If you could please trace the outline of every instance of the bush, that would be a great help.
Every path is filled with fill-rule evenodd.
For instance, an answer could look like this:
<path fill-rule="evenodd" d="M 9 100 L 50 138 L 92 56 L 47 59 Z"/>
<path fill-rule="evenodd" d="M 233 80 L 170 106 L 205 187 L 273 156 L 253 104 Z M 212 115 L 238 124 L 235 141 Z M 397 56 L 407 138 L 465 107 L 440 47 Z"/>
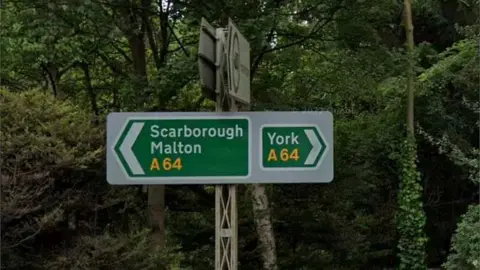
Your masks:
<path fill-rule="evenodd" d="M 179 256 L 172 256 L 168 250 L 160 250 L 157 248 L 150 248 L 149 239 L 149 230 L 140 230 L 130 234 L 123 234 L 111 235 L 108 233 L 95 237 L 88 236 L 82 237 L 76 246 L 72 249 L 64 252 L 45 265 L 45 269 L 57 270 L 64 269 L 80 270 L 87 269 L 123 269 L 127 270 L 132 269 L 143 269 L 147 270 L 152 269 L 158 270 L 167 269 L 178 269 Z"/>
<path fill-rule="evenodd" d="M 142 219 L 145 206 L 138 204 L 136 190 L 130 187 L 111 187 L 105 180 L 104 155 L 104 125 L 95 124 L 91 115 L 73 104 L 55 99 L 52 95 L 36 91 L 30 91 L 15 93 L 0 90 L 0 117 L 2 121 L 0 137 L 1 153 L 0 160 L 2 183 L 1 199 L 2 213 L 1 221 L 2 231 L 1 267 L 8 269 L 158 269 L 166 265 L 172 265 L 178 258 L 166 255 L 168 251 L 158 252 L 147 241 L 149 232 L 142 229 L 146 223 Z"/>
<path fill-rule="evenodd" d="M 36 91 L 28 91 L 14 94 L 0 89 L 0 118 L 2 122 L 0 134 L 1 156 L 0 161 L 2 184 L 1 202 L 2 208 L 2 268 L 23 268 L 34 269 L 39 267 L 37 260 L 42 260 L 42 252 L 49 250 L 59 243 L 70 239 L 63 236 L 74 236 L 73 231 L 80 229 L 79 214 L 83 209 L 91 209 L 94 194 L 91 189 L 99 184 L 92 176 L 96 175 L 103 162 L 103 131 L 92 123 L 92 119 L 90 115 L 72 104 L 57 100 L 51 95 Z"/>
<path fill-rule="evenodd" d="M 480 205 L 471 205 L 463 216 L 453 237 L 452 238 L 452 243 L 451 252 L 446 262 L 443 266 L 448 270 L 480 270 Z"/>

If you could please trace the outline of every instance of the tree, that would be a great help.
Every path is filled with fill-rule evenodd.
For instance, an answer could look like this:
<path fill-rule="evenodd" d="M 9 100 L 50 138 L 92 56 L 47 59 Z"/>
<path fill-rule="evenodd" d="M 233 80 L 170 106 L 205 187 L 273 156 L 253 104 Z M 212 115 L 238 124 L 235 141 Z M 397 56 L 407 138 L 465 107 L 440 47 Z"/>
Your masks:
<path fill-rule="evenodd" d="M 478 102 L 478 81 L 480 77 L 478 62 L 479 58 L 477 41 L 478 37 L 478 25 L 471 26 L 460 28 L 460 33 L 464 34 L 465 38 L 457 42 L 439 55 L 438 61 L 419 76 L 422 88 L 421 100 L 429 99 L 427 104 L 422 101 L 422 110 L 425 120 L 419 127 L 420 134 L 437 152 L 446 156 L 448 160 L 458 168 L 454 186 L 445 186 L 446 189 L 451 189 L 458 185 L 465 188 L 460 190 L 462 197 L 458 200 L 448 203 L 453 205 L 460 201 L 470 205 L 465 205 L 449 208 L 464 213 L 460 218 L 454 233 L 452 237 L 447 260 L 443 265 L 446 269 L 479 269 L 478 258 L 480 253 L 478 241 L 478 227 L 480 223 L 478 203 L 480 179 L 478 157 L 479 153 L 478 146 L 479 107 Z M 429 121 L 435 123 L 435 125 L 428 125 Z M 436 125 L 441 125 L 442 129 L 437 129 Z"/>
<path fill-rule="evenodd" d="M 458 270 L 462 269 L 469 270 L 476 270 L 480 269 L 480 226 L 480 205 L 471 205 L 462 217 L 454 236 L 452 238 L 452 242 L 451 253 L 449 254 L 447 262 L 443 266 L 448 270 Z"/>
<path fill-rule="evenodd" d="M 265 185 L 253 184 L 251 189 L 252 197 L 253 202 L 252 203 L 254 215 L 254 220 L 256 227 L 260 243 L 263 262 L 263 270 L 274 270 L 278 269 L 277 264 L 276 246 L 275 241 L 275 237 L 273 233 L 274 230 L 272 222 L 271 211 L 270 206 L 268 202 L 268 198 L 265 191 Z"/>
<path fill-rule="evenodd" d="M 2 267 L 16 267 L 31 268 L 40 267 L 43 262 L 37 260 L 39 248 L 42 244 L 47 250 L 67 239 L 74 239 L 77 232 L 85 228 L 85 215 L 93 215 L 95 196 L 90 190 L 96 190 L 100 194 L 105 191 L 105 184 L 89 181 L 89 168 L 94 168 L 99 165 L 104 152 L 101 144 L 102 132 L 91 123 L 91 117 L 76 106 L 58 101 L 50 94 L 44 94 L 39 91 L 29 91 L 18 94 L 0 90 L 2 105 L 0 112 L 2 123 L 1 138 L 2 150 L 1 161 L 2 173 Z"/>
<path fill-rule="evenodd" d="M 425 256 L 425 248 L 426 240 L 424 228 L 426 221 L 422 199 L 423 190 L 420 184 L 420 175 L 417 169 L 416 163 L 417 159 L 417 153 L 414 130 L 414 60 L 414 46 L 411 4 L 410 0 L 404 0 L 404 21 L 407 40 L 407 60 L 409 64 L 407 72 L 407 138 L 404 143 L 403 154 L 401 157 L 401 180 L 398 198 L 398 207 L 397 219 L 399 238 L 398 248 L 400 253 L 398 255 L 400 260 L 399 269 L 426 269 Z"/>

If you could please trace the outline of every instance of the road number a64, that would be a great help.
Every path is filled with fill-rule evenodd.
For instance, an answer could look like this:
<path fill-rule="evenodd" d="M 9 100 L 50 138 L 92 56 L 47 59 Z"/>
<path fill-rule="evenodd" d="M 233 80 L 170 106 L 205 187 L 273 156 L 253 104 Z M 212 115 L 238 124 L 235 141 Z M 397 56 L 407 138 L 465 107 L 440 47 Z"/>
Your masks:
<path fill-rule="evenodd" d="M 298 148 L 296 148 L 291 151 L 285 148 L 284 148 L 279 151 L 280 152 L 275 151 L 275 149 L 270 149 L 267 161 L 281 161 L 286 162 L 290 160 L 293 160 L 298 161 L 299 157 L 299 152 Z"/>
<path fill-rule="evenodd" d="M 172 159 L 168 157 L 165 157 L 160 163 L 157 158 L 153 158 L 150 168 L 150 171 L 157 171 L 162 170 L 169 171 L 173 169 L 175 169 L 179 171 L 183 168 L 181 158 L 177 158 L 172 163 Z"/>

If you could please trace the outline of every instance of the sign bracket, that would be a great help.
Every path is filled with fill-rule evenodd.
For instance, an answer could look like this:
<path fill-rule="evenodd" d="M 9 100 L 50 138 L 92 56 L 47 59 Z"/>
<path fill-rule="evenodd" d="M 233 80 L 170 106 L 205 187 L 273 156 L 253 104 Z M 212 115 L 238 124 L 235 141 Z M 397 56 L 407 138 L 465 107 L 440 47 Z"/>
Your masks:
<path fill-rule="evenodd" d="M 234 183 L 233 185 L 215 185 L 215 270 L 237 270 L 238 254 L 238 229 L 237 206 L 237 187 Z M 229 111 L 237 111 L 236 101 L 227 94 L 227 84 L 225 79 L 226 61 L 226 53 L 225 38 L 226 32 L 224 28 L 218 28 L 216 31 L 217 37 L 216 50 L 217 54 L 216 87 L 216 111 L 221 113 L 225 107 Z"/>

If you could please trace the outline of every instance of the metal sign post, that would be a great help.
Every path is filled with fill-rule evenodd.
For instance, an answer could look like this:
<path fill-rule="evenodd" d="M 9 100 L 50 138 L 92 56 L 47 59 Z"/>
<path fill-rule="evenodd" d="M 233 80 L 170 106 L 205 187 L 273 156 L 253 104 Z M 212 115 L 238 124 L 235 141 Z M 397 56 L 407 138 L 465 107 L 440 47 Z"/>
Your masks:
<path fill-rule="evenodd" d="M 216 239 L 215 244 L 215 270 L 237 270 L 238 252 L 238 229 L 237 208 L 236 185 L 215 185 L 215 235 Z M 227 92 L 224 73 L 226 60 L 225 31 L 223 28 L 218 28 L 216 32 L 217 41 L 216 46 L 216 68 L 216 111 L 219 112 L 223 111 L 224 104 L 226 101 L 229 111 L 237 111 L 236 100 L 227 96 Z"/>
<path fill-rule="evenodd" d="M 250 47 L 249 43 L 236 27 L 231 19 L 229 18 L 228 28 L 216 28 L 216 111 L 221 112 L 224 106 L 224 102 L 227 102 L 227 107 L 230 112 L 238 112 L 237 101 L 246 105 L 250 105 Z M 215 270 L 237 270 L 238 256 L 238 230 L 236 184 L 230 185 L 216 185 L 216 203 L 215 207 L 216 211 L 216 243 Z"/>

